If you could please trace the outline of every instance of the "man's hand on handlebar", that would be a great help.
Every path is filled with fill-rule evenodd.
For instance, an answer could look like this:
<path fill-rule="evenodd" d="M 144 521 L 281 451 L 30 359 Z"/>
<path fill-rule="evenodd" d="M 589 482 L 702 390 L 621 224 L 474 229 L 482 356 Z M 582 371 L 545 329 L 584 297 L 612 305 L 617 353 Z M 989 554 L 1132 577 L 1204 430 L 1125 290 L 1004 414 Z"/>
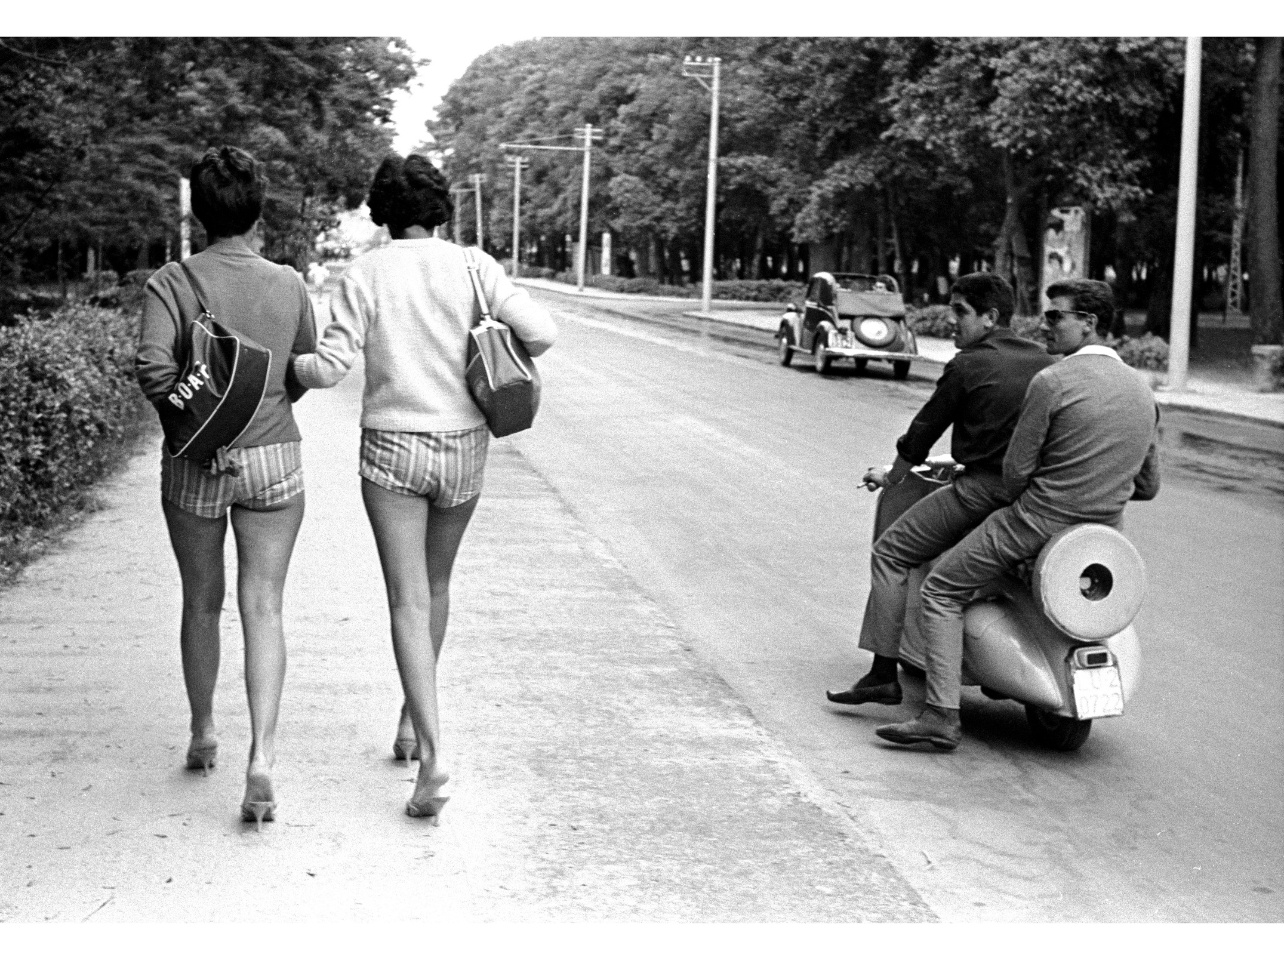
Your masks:
<path fill-rule="evenodd" d="M 878 467 L 878 466 L 868 468 L 861 481 L 868 491 L 872 492 L 889 485 L 888 480 L 888 476 L 892 468 L 891 465 Z"/>
<path fill-rule="evenodd" d="M 893 465 L 869 467 L 862 479 L 861 483 L 871 492 L 879 489 L 896 485 L 903 481 L 913 465 L 898 455 Z"/>

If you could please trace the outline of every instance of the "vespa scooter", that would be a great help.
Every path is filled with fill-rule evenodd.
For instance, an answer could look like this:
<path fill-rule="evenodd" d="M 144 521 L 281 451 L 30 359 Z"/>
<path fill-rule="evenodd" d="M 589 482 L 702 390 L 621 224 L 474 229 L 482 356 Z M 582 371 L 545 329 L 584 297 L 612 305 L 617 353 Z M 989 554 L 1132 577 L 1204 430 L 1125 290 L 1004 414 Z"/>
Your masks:
<path fill-rule="evenodd" d="M 1140 642 L 1132 623 L 1145 596 L 1146 569 L 1136 548 L 1119 532 L 1102 524 L 1082 524 L 1068 528 L 1051 539 L 1035 561 L 1003 575 L 976 593 L 964 612 L 963 685 L 978 686 L 990 699 L 1010 699 L 1023 704 L 1036 742 L 1059 751 L 1074 751 L 1088 739 L 1093 720 L 1122 714 L 1140 679 Z M 952 480 L 960 469 L 950 457 L 936 457 L 910 472 L 900 484 L 882 489 L 876 509 L 874 540 L 911 505 Z M 925 641 L 919 625 L 920 587 L 931 567 L 929 562 L 913 571 L 899 658 L 904 668 L 921 676 L 925 668 Z"/>

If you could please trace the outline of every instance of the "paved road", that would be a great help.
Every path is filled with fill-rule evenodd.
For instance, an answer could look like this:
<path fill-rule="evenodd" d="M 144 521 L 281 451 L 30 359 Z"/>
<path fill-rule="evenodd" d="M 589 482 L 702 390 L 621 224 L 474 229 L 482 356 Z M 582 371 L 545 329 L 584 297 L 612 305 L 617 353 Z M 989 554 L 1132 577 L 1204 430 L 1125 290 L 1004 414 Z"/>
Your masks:
<path fill-rule="evenodd" d="M 923 755 L 884 748 L 871 732 L 876 723 L 911 714 L 915 705 L 835 710 L 821 692 L 859 676 L 867 659 L 853 649 L 854 626 L 865 594 L 873 498 L 853 483 L 865 466 L 888 460 L 894 440 L 925 397 L 930 383 L 780 369 L 765 349 L 722 339 L 709 324 L 691 334 L 602 312 L 591 304 L 541 293 L 560 318 L 564 339 L 544 363 L 548 387 L 541 422 L 516 445 L 752 709 L 865 829 L 873 831 L 900 872 L 946 920 L 1284 920 L 1284 626 L 1284 536 L 1280 432 L 1183 415 L 1166 416 L 1164 490 L 1157 502 L 1130 506 L 1127 529 L 1149 564 L 1152 590 L 1139 620 L 1146 658 L 1143 685 L 1125 717 L 1098 723 L 1086 747 L 1071 756 L 1049 753 L 1030 745 L 1020 707 L 969 694 L 964 706 L 965 745 L 953 755 Z"/>

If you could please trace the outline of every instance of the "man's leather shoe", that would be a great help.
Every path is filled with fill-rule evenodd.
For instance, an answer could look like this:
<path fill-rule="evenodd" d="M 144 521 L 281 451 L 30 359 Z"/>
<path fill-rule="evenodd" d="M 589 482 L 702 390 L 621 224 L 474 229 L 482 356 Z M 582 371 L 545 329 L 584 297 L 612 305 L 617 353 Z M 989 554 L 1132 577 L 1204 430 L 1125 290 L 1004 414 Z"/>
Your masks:
<path fill-rule="evenodd" d="M 957 711 L 946 712 L 928 705 L 914 720 L 881 726 L 874 731 L 878 736 L 891 742 L 904 745 L 928 743 L 940 750 L 954 750 L 962 740 L 961 725 L 957 718 Z"/>
<path fill-rule="evenodd" d="M 857 705 L 868 703 L 895 705 L 902 703 L 902 689 L 897 679 L 887 683 L 866 683 L 867 678 L 863 678 L 849 689 L 841 691 L 826 691 L 826 697 L 831 702 L 844 705 Z"/>

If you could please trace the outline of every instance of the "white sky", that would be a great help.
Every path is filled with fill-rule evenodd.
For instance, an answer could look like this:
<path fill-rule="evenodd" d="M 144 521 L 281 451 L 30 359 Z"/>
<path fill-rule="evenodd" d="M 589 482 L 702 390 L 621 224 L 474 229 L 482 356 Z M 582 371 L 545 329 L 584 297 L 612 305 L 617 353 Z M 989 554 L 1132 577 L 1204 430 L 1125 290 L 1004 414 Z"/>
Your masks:
<path fill-rule="evenodd" d="M 445 33 L 403 30 L 399 35 L 406 40 L 418 56 L 430 59 L 430 65 L 420 71 L 418 78 L 409 91 L 397 95 L 393 118 L 398 131 L 392 147 L 404 156 L 427 138 L 423 123 L 435 114 L 435 109 L 453 81 L 460 77 L 475 58 L 497 46 L 514 43 L 535 36 L 520 29 L 506 30 L 501 22 L 493 29 Z"/>

